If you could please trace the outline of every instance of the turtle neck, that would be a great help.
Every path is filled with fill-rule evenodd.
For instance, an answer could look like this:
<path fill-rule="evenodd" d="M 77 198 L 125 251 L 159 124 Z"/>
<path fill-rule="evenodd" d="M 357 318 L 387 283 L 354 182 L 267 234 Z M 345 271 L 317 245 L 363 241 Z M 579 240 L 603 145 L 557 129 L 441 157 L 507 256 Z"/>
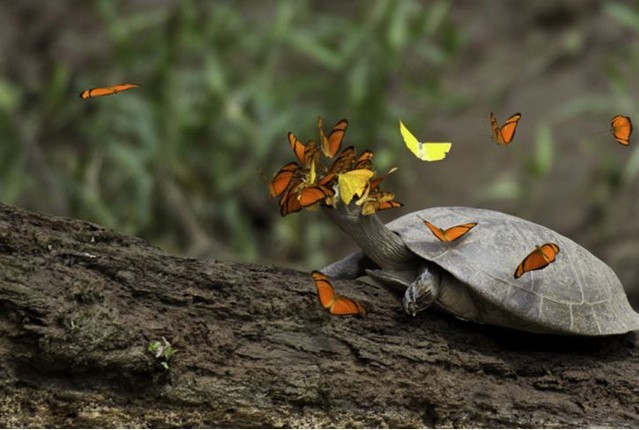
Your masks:
<path fill-rule="evenodd" d="M 353 239 L 367 256 L 377 264 L 380 268 L 388 270 L 400 270 L 406 268 L 408 262 L 418 257 L 410 251 L 398 235 L 386 227 L 375 214 L 367 215 L 361 215 L 360 208 L 352 204 L 348 206 L 340 204 L 335 208 L 323 208 L 328 217 Z"/>

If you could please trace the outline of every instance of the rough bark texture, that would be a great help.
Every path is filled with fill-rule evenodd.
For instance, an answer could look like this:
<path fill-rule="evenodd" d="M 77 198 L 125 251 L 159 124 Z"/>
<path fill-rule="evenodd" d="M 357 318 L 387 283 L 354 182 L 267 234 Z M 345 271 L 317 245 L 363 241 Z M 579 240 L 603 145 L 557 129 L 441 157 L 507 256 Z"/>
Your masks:
<path fill-rule="evenodd" d="M 639 352 L 636 334 L 597 339 L 542 336 L 486 327 L 427 312 L 415 318 L 405 315 L 396 299 L 389 292 L 358 282 L 334 282 L 341 292 L 362 300 L 369 308 L 369 318 L 331 317 L 318 305 L 310 275 L 279 267 L 207 261 L 172 256 L 139 239 L 123 236 L 89 223 L 31 213 L 0 204 L 0 426 L 77 427 L 216 426 L 476 427 L 542 427 L 639 426 Z M 164 335 L 177 349 L 166 371 L 146 346 Z"/>

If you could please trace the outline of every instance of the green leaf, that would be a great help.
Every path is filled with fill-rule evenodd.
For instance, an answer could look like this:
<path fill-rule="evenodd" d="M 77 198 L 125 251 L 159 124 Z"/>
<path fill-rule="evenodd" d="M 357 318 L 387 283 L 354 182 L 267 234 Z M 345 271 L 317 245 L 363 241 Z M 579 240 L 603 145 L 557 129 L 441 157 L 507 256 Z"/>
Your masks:
<path fill-rule="evenodd" d="M 539 178 L 545 176 L 552 168 L 554 156 L 554 144 L 551 130 L 548 124 L 542 123 L 537 128 L 535 144 L 535 150 L 533 166 L 533 175 Z"/>
<path fill-rule="evenodd" d="M 147 348 L 148 351 L 155 354 L 158 350 L 160 348 L 161 344 L 159 341 L 155 341 L 155 342 L 150 343 Z"/>
<path fill-rule="evenodd" d="M 522 198 L 524 194 L 521 185 L 513 178 L 509 176 L 505 176 L 498 179 L 484 188 L 479 194 L 481 198 L 487 199 L 506 200 L 516 200 Z"/>
<path fill-rule="evenodd" d="M 639 30 L 639 13 L 634 9 L 623 4 L 616 2 L 607 2 L 604 7 L 604 10 L 621 24 L 629 27 L 634 30 Z"/>

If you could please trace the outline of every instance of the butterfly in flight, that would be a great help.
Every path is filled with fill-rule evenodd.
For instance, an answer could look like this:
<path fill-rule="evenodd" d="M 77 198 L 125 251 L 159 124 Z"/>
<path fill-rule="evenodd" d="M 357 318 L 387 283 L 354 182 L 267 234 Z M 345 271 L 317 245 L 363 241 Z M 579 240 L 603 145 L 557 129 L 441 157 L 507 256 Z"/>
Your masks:
<path fill-rule="evenodd" d="M 402 121 L 400 121 L 400 132 L 407 148 L 418 158 L 425 161 L 439 161 L 444 159 L 451 148 L 452 143 L 448 142 L 419 142 L 415 136 L 406 128 Z"/>
<path fill-rule="evenodd" d="M 617 115 L 612 118 L 611 123 L 611 131 L 615 139 L 621 144 L 625 146 L 629 146 L 629 140 L 632 133 L 633 129 L 632 123 L 629 117 L 621 115 Z"/>
<path fill-rule="evenodd" d="M 536 246 L 535 250 L 528 254 L 517 267 L 514 276 L 516 279 L 520 277 L 525 273 L 530 271 L 543 269 L 554 261 L 556 256 L 560 251 L 559 247 L 553 243 L 547 243 L 540 246 Z"/>
<path fill-rule="evenodd" d="M 138 88 L 138 85 L 132 84 L 120 84 L 115 86 L 103 87 L 99 87 L 86 90 L 80 93 L 80 98 L 85 99 L 110 95 L 116 94 L 125 91 L 136 88 Z"/>
<path fill-rule="evenodd" d="M 521 117 L 521 113 L 517 113 L 513 115 L 507 120 L 503 126 L 499 127 L 495 116 L 492 111 L 490 114 L 490 119 L 492 134 L 493 141 L 498 144 L 504 146 L 509 145 L 514 137 L 517 125 Z"/>

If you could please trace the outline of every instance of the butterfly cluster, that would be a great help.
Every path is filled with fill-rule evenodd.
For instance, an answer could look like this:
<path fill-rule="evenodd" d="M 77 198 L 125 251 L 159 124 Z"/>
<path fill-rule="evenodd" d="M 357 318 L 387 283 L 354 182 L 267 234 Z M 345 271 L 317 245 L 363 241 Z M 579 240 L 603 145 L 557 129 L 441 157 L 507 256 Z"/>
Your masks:
<path fill-rule="evenodd" d="M 288 143 L 298 160 L 283 166 L 268 183 L 269 193 L 272 198 L 279 197 L 280 215 L 285 216 L 305 208 L 313 209 L 320 205 L 333 208 L 342 203 L 347 206 L 352 203 L 360 208 L 362 215 L 369 215 L 378 211 L 402 206 L 402 204 L 394 200 L 394 194 L 380 190 L 380 185 L 394 169 L 383 175 L 375 176 L 372 160 L 375 154 L 370 150 L 364 150 L 359 156 L 352 145 L 341 150 L 348 123 L 345 119 L 338 121 L 328 136 L 324 132 L 321 116 L 318 120 L 320 145 L 311 140 L 304 145 L 293 132 L 288 132 Z"/>

